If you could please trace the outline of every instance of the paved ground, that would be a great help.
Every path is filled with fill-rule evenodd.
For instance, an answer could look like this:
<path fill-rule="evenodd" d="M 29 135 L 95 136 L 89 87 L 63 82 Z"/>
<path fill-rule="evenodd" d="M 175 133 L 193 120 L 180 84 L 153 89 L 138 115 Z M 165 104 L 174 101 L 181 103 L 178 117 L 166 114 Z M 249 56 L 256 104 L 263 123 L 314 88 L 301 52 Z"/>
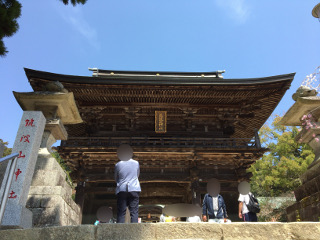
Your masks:
<path fill-rule="evenodd" d="M 202 240 L 206 239 L 233 240 L 280 240 L 284 239 L 297 240 L 320 240 L 320 223 L 304 222 L 298 223 L 234 223 L 226 224 L 204 223 L 185 223 L 127 224 L 101 224 L 97 226 L 87 225 L 41 228 L 10 230 L 0 230 L 0 240 L 49 240 L 53 239 L 84 240 L 126 240 L 157 240 L 161 239 L 180 240 L 193 239 Z"/>

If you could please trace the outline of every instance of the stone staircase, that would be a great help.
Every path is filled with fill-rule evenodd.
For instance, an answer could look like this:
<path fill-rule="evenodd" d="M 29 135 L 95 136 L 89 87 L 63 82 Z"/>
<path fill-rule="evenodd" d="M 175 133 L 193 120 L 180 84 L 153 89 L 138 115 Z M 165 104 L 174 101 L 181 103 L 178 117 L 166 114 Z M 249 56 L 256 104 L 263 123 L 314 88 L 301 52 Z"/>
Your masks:
<path fill-rule="evenodd" d="M 295 223 L 233 223 L 227 224 L 205 223 L 165 223 L 107 224 L 101 224 L 97 226 L 89 225 L 39 228 L 8 230 L 0 230 L 0 240 L 13 240 L 17 239 L 30 240 L 98 240 L 160 240 L 185 240 L 189 239 L 198 240 L 205 240 L 209 239 L 216 240 L 320 240 L 320 223 L 314 222 L 297 222 Z"/>

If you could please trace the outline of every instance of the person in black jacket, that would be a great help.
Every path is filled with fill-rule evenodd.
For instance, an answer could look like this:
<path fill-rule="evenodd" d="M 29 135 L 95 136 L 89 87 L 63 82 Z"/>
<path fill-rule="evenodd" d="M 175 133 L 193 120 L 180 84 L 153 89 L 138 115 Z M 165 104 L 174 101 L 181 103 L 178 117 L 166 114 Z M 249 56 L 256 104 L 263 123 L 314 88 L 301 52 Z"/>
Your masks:
<path fill-rule="evenodd" d="M 228 216 L 227 214 L 226 207 L 223 197 L 219 194 L 220 190 L 220 185 L 219 181 L 215 179 L 211 179 L 208 183 L 207 185 L 207 189 L 208 193 L 205 196 L 203 200 L 202 211 L 202 218 L 204 222 L 213 219 L 217 222 L 223 221 L 225 222 Z"/>

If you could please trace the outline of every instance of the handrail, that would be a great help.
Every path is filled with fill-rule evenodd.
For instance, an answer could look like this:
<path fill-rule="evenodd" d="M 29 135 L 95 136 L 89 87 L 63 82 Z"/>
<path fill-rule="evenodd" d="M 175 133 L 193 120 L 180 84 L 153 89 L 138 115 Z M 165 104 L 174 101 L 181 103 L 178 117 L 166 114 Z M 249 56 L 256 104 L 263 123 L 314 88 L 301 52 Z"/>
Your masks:
<path fill-rule="evenodd" d="M 9 168 L 9 174 L 4 176 L 3 182 L 5 181 L 5 185 L 3 184 L 2 185 L 6 187 L 4 187 L 3 196 L 0 196 L 1 201 L 0 214 L 0 225 L 1 225 L 8 197 L 12 181 L 19 154 L 18 153 L 14 153 L 0 159 L 0 163 L 5 161 L 9 161 L 7 166 L 6 175 Z"/>
<path fill-rule="evenodd" d="M 0 163 L 5 161 L 8 160 L 12 159 L 18 156 L 20 154 L 16 153 L 12 153 L 14 154 L 11 154 L 2 158 L 0 158 Z"/>

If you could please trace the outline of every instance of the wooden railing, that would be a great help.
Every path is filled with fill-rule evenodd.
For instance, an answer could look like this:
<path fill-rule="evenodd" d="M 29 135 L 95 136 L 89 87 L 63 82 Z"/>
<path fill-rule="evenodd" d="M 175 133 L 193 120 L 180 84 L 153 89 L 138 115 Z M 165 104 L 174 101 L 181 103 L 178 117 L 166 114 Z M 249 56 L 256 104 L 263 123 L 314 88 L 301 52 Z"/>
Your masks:
<path fill-rule="evenodd" d="M 181 137 L 170 138 L 168 137 L 89 137 L 87 138 L 80 137 L 76 138 L 69 138 L 68 140 L 60 142 L 62 147 L 78 147 L 82 146 L 93 147 L 105 146 L 112 147 L 117 147 L 122 144 L 128 144 L 132 146 L 140 147 L 149 147 L 182 148 L 200 147 L 205 148 L 260 148 L 260 147 L 255 138 L 251 139 L 243 138 L 199 138 L 191 137 L 193 138 Z"/>

